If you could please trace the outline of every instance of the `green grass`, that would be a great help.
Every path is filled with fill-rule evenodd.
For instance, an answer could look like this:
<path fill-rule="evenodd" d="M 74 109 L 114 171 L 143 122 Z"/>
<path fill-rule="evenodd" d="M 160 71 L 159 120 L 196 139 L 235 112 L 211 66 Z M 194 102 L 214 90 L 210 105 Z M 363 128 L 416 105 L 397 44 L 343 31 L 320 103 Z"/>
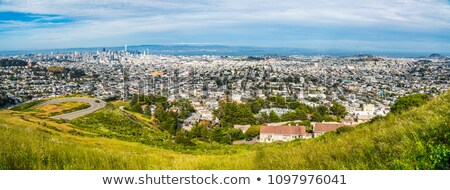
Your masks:
<path fill-rule="evenodd" d="M 269 148 L 261 149 L 257 154 L 257 158 L 255 161 L 257 169 L 450 169 L 450 93 L 447 93 L 419 108 L 416 108 L 398 116 L 390 115 L 383 119 L 374 122 L 370 124 L 364 124 L 357 126 L 355 130 L 341 134 L 331 133 L 324 135 L 319 138 L 307 141 L 300 141 L 287 144 L 282 144 Z"/>
<path fill-rule="evenodd" d="M 239 162 L 233 163 L 234 160 L 243 159 L 252 160 L 252 154 L 219 156 L 213 155 L 202 155 L 202 156 L 186 154 L 181 154 L 171 151 L 153 147 L 139 143 L 135 143 L 106 138 L 90 137 L 81 137 L 60 133 L 34 123 L 20 119 L 8 120 L 4 118 L 10 113 L 0 113 L 0 142 L 5 144 L 0 147 L 0 169 L 95 169 L 178 169 L 251 169 L 250 165 L 243 162 Z"/>
<path fill-rule="evenodd" d="M 281 143 L 246 145 L 225 145 L 213 143 L 196 142 L 196 146 L 186 146 L 174 145 L 171 138 L 152 124 L 152 119 L 131 113 L 118 110 L 116 106 L 110 104 L 104 109 L 66 123 L 56 120 L 37 118 L 27 112 L 0 111 L 0 169 L 450 169 L 450 92 L 447 92 L 420 107 L 358 126 L 354 130 L 341 131 L 341 133 L 329 133 L 315 139 L 307 140 L 298 140 L 287 143 Z"/>
<path fill-rule="evenodd" d="M 35 106 L 26 110 L 27 112 L 31 112 L 38 117 L 47 118 L 52 116 L 64 114 L 80 110 L 85 109 L 90 107 L 90 104 L 82 102 L 62 102 L 64 103 L 55 104 L 51 104 L 40 106 Z"/>
<path fill-rule="evenodd" d="M 140 142 L 144 144 L 152 144 L 157 141 L 162 142 L 167 141 L 169 137 L 168 135 L 163 133 L 154 127 L 147 124 L 137 119 L 133 115 L 125 114 L 121 111 L 110 104 L 109 104 L 103 109 L 83 117 L 77 118 L 70 121 L 70 125 L 71 124 L 76 128 L 86 131 L 98 134 L 100 136 L 109 138 L 113 138 L 122 140 L 134 142 Z"/>
<path fill-rule="evenodd" d="M 11 108 L 11 110 L 16 111 L 24 111 L 37 105 L 45 101 L 46 100 L 36 100 L 38 101 L 34 101 L 26 103 L 21 104 L 17 106 Z"/>

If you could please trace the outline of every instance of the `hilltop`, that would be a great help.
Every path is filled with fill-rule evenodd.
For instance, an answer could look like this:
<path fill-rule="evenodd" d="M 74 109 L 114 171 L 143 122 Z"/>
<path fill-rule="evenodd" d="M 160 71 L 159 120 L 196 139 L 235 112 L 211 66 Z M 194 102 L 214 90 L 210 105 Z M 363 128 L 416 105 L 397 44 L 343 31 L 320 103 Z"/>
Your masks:
<path fill-rule="evenodd" d="M 196 141 L 194 146 L 177 145 L 169 133 L 160 129 L 152 117 L 120 109 L 114 104 L 110 103 L 103 109 L 93 113 L 70 121 L 51 119 L 47 110 L 38 110 L 28 105 L 21 105 L 21 109 L 0 110 L 0 169 L 450 169 L 450 92 L 447 92 L 418 107 L 396 114 L 390 114 L 383 118 L 378 118 L 350 129 L 326 134 L 318 138 L 309 140 L 298 140 L 287 143 L 244 145 L 229 145 Z M 73 109 L 83 105 L 65 105 L 64 109 Z"/>

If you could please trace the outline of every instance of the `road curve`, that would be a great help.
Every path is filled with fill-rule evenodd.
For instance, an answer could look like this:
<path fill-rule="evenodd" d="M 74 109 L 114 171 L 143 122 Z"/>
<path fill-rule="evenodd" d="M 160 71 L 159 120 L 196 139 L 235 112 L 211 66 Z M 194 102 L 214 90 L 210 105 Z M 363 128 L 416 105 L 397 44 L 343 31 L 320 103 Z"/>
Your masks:
<path fill-rule="evenodd" d="M 85 109 L 65 114 L 49 117 L 55 119 L 60 119 L 71 120 L 92 113 L 101 109 L 105 107 L 106 106 L 106 102 L 102 101 L 103 100 L 92 98 L 76 97 L 72 97 L 70 98 L 65 98 L 50 100 L 42 103 L 36 106 L 36 107 L 41 106 L 52 104 L 57 104 L 67 102 L 84 102 L 90 104 L 90 107 Z M 97 99 L 100 103 L 95 102 Z"/>

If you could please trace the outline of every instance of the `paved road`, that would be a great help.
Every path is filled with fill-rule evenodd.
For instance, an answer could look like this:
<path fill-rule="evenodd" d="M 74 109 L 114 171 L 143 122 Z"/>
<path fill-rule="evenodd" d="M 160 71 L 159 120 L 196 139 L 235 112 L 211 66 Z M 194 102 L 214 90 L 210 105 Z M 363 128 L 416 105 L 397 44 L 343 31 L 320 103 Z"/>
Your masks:
<path fill-rule="evenodd" d="M 56 119 L 60 119 L 71 120 L 92 113 L 101 109 L 105 107 L 107 103 L 103 101 L 98 99 L 93 98 L 73 97 L 71 98 L 65 98 L 50 100 L 42 103 L 36 106 L 40 106 L 52 104 L 57 104 L 65 102 L 82 102 L 89 103 L 91 106 L 88 108 L 65 114 L 50 117 Z M 97 100 L 101 101 L 99 103 L 95 102 Z"/>

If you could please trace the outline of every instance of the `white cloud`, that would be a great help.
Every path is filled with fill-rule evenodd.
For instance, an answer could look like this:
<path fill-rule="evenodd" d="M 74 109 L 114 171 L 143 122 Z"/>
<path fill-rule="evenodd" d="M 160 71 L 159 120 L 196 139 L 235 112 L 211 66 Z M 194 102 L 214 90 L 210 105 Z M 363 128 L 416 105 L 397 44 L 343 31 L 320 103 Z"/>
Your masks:
<path fill-rule="evenodd" d="M 383 27 L 396 31 L 430 31 L 450 29 L 450 7 L 448 1 L 440 0 L 380 0 L 376 1 L 362 0 L 337 0 L 333 1 L 319 0 L 279 0 L 192 0 L 186 1 L 138 0 L 4 0 L 0 2 L 0 11 L 10 11 L 41 14 L 54 14 L 73 19 L 77 21 L 55 27 L 35 28 L 40 23 L 18 23 L 0 24 L 0 29 L 16 29 L 16 31 L 2 34 L 12 39 L 19 34 L 27 41 L 35 43 L 42 42 L 58 44 L 58 41 L 74 44 L 80 41 L 114 38 L 139 33 L 152 33 L 165 31 L 192 32 L 201 31 L 209 28 L 241 26 L 247 24 L 305 26 L 370 27 L 378 28 Z M 4 39 L 0 41 L 9 41 L 8 39 Z"/>

